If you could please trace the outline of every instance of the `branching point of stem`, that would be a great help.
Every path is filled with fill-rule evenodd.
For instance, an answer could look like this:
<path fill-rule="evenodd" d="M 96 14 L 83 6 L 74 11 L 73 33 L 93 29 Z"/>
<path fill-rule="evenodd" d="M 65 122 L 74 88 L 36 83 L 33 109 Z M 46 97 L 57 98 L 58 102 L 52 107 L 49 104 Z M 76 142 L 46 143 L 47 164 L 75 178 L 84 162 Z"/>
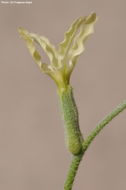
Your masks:
<path fill-rule="evenodd" d="M 82 159 L 85 152 L 89 147 L 89 146 L 94 139 L 105 126 L 114 118 L 125 109 L 126 109 L 126 99 L 124 102 L 117 106 L 117 108 L 116 108 L 101 121 L 91 133 L 85 140 L 83 143 L 83 153 L 77 156 L 74 156 L 72 161 L 71 162 L 70 168 L 68 172 L 67 178 L 64 186 L 64 190 L 71 190 L 74 182 L 75 177 L 77 173 L 77 171 L 79 167 L 79 165 Z"/>

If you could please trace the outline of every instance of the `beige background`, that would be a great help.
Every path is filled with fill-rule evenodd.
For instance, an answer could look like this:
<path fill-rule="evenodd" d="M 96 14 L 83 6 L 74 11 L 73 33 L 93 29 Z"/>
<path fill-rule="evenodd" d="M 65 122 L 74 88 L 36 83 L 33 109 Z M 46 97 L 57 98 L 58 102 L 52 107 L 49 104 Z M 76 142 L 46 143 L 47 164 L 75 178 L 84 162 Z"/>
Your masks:
<path fill-rule="evenodd" d="M 55 85 L 47 76 L 42 74 L 34 63 L 27 50 L 24 42 L 18 37 L 17 28 L 21 26 L 31 31 L 47 36 L 54 44 L 58 44 L 63 38 L 63 34 L 74 19 L 80 16 L 87 15 L 94 10 L 97 14 L 99 19 L 95 27 L 95 33 L 88 41 L 86 45 L 86 51 L 81 57 L 72 76 L 72 83 L 74 87 L 76 100 L 79 107 L 81 129 L 85 136 L 92 130 L 101 119 L 126 97 L 126 47 L 126 0 L 81 0 L 33 0 L 33 5 L 4 5 L 0 4 L 0 190 L 59 190 L 63 189 L 63 185 L 71 158 L 64 145 L 64 134 L 62 121 L 60 115 Z M 117 190 L 126 190 L 126 111 L 125 111 L 108 125 L 90 147 L 85 156 L 80 167 L 73 190 L 108 190 L 112 189 Z M 43 60 L 48 60 L 43 53 Z"/>

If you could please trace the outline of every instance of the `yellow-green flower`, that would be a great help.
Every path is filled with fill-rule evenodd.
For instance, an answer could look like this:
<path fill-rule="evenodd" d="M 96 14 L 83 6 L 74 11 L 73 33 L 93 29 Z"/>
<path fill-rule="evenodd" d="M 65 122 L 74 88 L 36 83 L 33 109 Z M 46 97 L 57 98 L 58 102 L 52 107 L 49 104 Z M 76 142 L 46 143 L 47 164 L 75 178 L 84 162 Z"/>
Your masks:
<path fill-rule="evenodd" d="M 94 25 L 96 21 L 96 15 L 97 14 L 93 13 L 90 15 L 85 17 L 81 17 L 74 21 L 67 32 L 65 34 L 64 41 L 59 44 L 58 48 L 55 48 L 46 37 L 40 36 L 36 34 L 32 33 L 30 33 L 26 30 L 22 28 L 19 28 L 19 32 L 22 37 L 25 41 L 30 53 L 37 64 L 41 70 L 43 72 L 49 75 L 56 83 L 58 87 L 59 91 L 61 91 L 66 88 L 69 84 L 71 72 L 72 72 L 75 65 L 79 56 L 84 50 L 85 49 L 84 44 L 89 35 L 93 33 L 94 29 Z M 39 44 L 43 49 L 49 58 L 50 62 L 51 63 L 44 63 L 41 58 L 40 54 L 36 48 L 35 44 Z"/>
<path fill-rule="evenodd" d="M 84 50 L 84 44 L 89 35 L 93 33 L 94 29 L 94 25 L 96 21 L 96 14 L 94 13 L 85 17 L 81 17 L 74 21 L 74 22 L 69 29 L 65 34 L 64 41 L 59 44 L 58 49 L 54 47 L 47 38 L 38 35 L 33 33 L 30 33 L 26 30 L 22 28 L 19 28 L 19 32 L 22 37 L 25 41 L 30 53 L 42 72 L 47 74 L 54 80 L 57 85 L 58 89 L 58 93 L 60 100 L 63 116 L 65 124 L 65 140 L 67 148 L 72 155 L 78 155 L 82 153 L 83 145 L 82 147 L 83 140 L 83 136 L 80 131 L 78 113 L 77 107 L 74 98 L 72 88 L 70 84 L 70 77 L 79 56 Z M 40 54 L 36 47 L 37 43 L 45 52 L 49 58 L 50 63 L 44 63 L 41 58 Z"/>

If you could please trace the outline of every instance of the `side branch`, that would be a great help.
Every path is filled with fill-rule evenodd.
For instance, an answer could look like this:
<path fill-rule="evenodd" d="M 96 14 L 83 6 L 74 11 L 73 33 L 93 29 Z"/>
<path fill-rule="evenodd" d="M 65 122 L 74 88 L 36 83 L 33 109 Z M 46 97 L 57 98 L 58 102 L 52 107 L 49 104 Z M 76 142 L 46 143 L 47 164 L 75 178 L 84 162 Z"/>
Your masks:
<path fill-rule="evenodd" d="M 105 126 L 114 118 L 121 112 L 125 109 L 126 109 L 126 99 L 124 102 L 119 105 L 109 114 L 101 121 L 91 133 L 85 140 L 83 143 L 83 148 L 84 152 L 85 152 L 91 143 L 94 139 Z"/>

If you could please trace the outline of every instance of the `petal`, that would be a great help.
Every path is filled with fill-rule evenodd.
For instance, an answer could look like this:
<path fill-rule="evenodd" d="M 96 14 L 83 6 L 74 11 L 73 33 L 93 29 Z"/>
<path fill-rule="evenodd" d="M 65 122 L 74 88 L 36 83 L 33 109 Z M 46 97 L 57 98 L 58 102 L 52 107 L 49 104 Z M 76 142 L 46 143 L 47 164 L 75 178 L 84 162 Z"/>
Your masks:
<path fill-rule="evenodd" d="M 41 68 L 42 62 L 41 61 L 41 57 L 39 53 L 36 49 L 35 44 L 34 46 L 34 41 L 26 30 L 22 28 L 19 28 L 18 31 L 21 36 L 25 41 L 28 49 L 31 55 L 39 67 Z"/>
<path fill-rule="evenodd" d="M 37 43 L 40 45 L 48 56 L 50 60 L 50 62 L 56 66 L 57 64 L 58 66 L 58 56 L 55 48 L 46 37 L 37 35 L 33 33 L 30 33 L 30 35 L 35 41 Z"/>
<path fill-rule="evenodd" d="M 53 55 L 51 54 L 54 54 L 52 49 L 53 49 L 52 45 L 49 42 L 49 40 L 43 37 L 38 37 L 37 35 L 29 33 L 28 31 L 22 28 L 20 28 L 18 29 L 20 36 L 21 34 L 21 36 L 25 41 L 28 49 L 31 55 L 39 67 L 40 67 L 41 71 L 45 73 L 51 75 L 49 74 L 53 71 L 49 68 L 49 64 L 43 63 L 41 61 L 41 57 L 39 53 L 36 49 L 35 44 L 36 42 L 40 44 L 42 48 L 42 44 L 44 48 L 43 48 L 49 56 L 51 60 L 53 59 Z M 46 45 L 47 44 L 49 45 Z"/>
<path fill-rule="evenodd" d="M 62 41 L 59 45 L 59 53 L 64 56 L 66 55 L 66 54 L 69 50 L 71 46 L 71 44 L 73 40 L 75 37 L 77 31 L 83 22 L 83 19 L 85 18 L 81 17 L 79 19 L 75 20 L 68 30 L 65 34 L 65 36 L 63 42 Z"/>
<path fill-rule="evenodd" d="M 94 13 L 92 14 L 87 17 L 86 16 L 82 25 L 81 25 L 79 33 L 76 35 L 73 41 L 73 43 L 69 51 L 69 56 L 68 54 L 70 64 L 69 65 L 69 70 L 70 70 L 69 72 L 71 73 L 74 67 L 77 62 L 77 60 L 79 56 L 85 49 L 85 42 L 90 35 L 94 32 L 94 25 L 97 19 L 96 14 Z"/>
<path fill-rule="evenodd" d="M 81 54 L 84 50 L 85 49 L 84 44 L 86 40 L 94 31 L 94 25 L 96 21 L 96 14 L 94 13 L 92 14 L 87 17 L 86 16 L 82 25 L 81 25 L 79 33 L 75 36 L 72 47 L 71 48 L 69 53 L 70 53 L 72 57 L 75 57 Z"/>

